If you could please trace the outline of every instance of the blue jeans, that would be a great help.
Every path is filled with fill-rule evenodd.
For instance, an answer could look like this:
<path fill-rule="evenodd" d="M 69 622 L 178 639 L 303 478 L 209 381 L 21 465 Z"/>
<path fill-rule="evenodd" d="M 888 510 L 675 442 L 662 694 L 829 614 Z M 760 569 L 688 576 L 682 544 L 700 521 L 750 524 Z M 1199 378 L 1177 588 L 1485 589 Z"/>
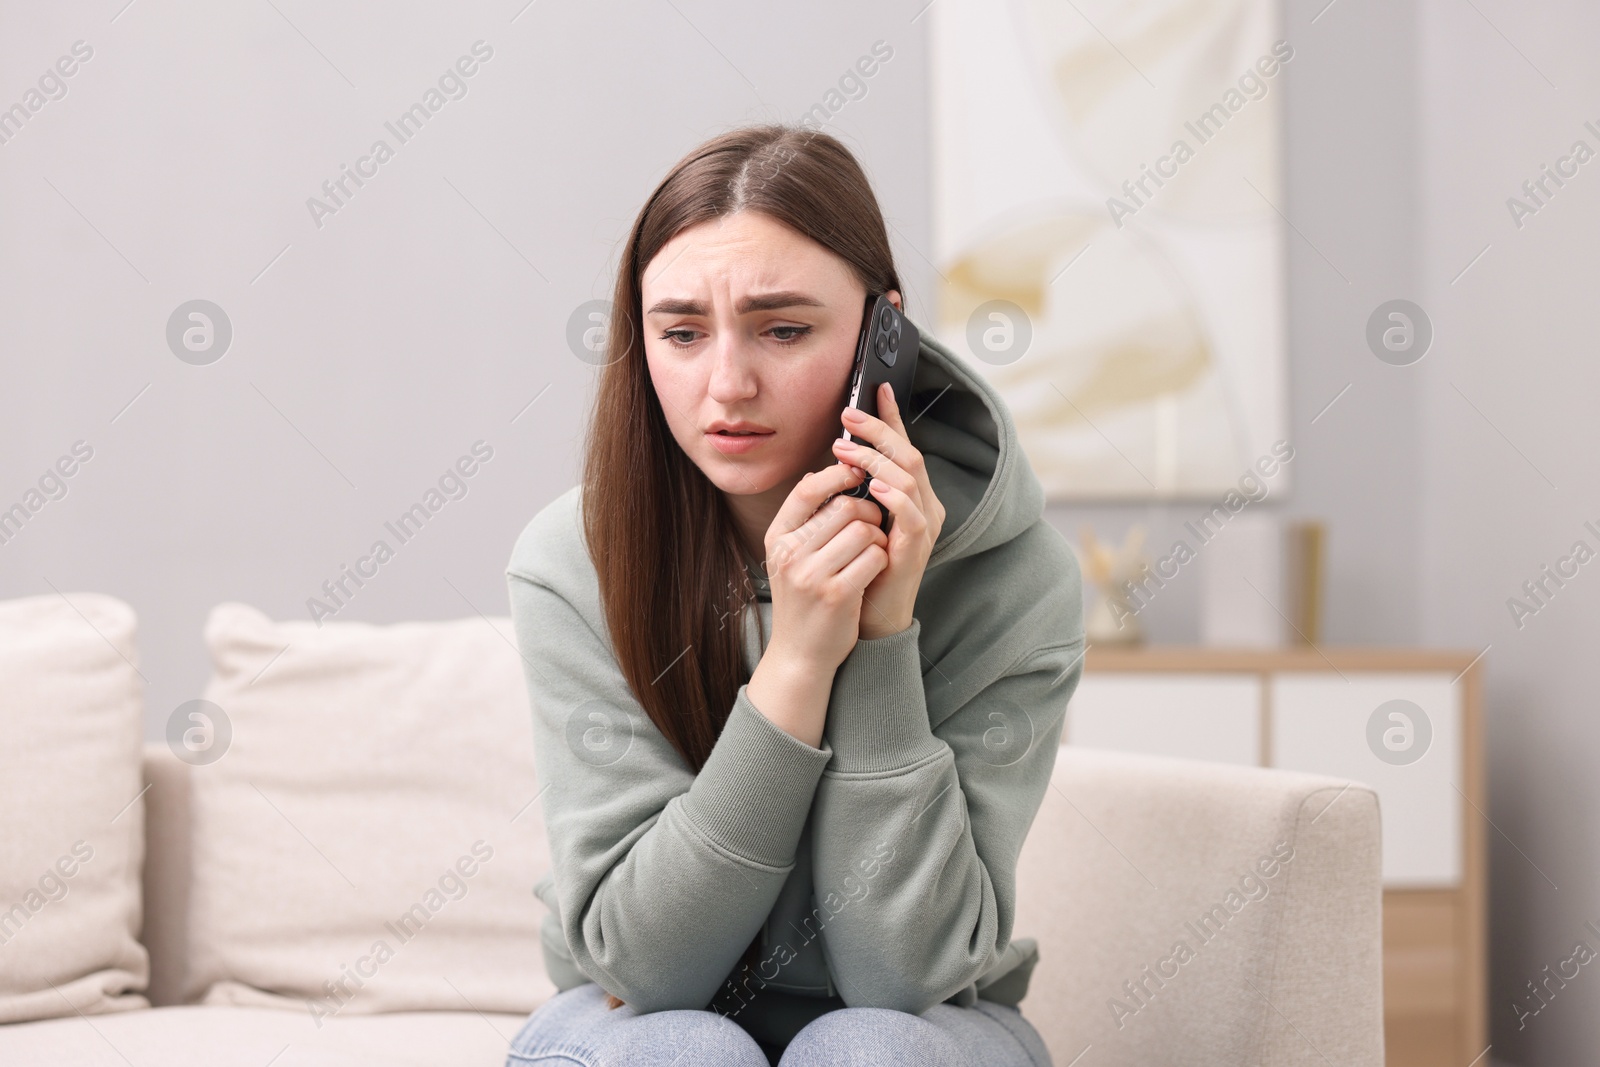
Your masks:
<path fill-rule="evenodd" d="M 1042 1039 L 1016 1008 L 979 1000 L 973 1008 L 941 1003 L 918 1016 L 880 1008 L 845 1008 L 829 1011 L 805 1026 L 782 1050 L 761 1045 L 733 1019 L 709 1010 L 669 1010 L 640 1016 L 628 1005 L 607 1011 L 604 992 L 592 982 L 554 996 L 532 1014 L 511 1043 L 506 1067 L 835 1067 L 1053 1067 Z"/>

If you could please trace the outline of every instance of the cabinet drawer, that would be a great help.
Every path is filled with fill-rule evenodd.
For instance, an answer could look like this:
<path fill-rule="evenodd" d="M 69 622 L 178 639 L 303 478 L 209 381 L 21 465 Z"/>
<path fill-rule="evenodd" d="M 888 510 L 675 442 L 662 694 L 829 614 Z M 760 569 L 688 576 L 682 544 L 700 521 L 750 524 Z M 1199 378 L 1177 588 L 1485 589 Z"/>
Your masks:
<path fill-rule="evenodd" d="M 1276 673 L 1270 682 L 1271 766 L 1361 780 L 1374 788 L 1380 800 L 1384 883 L 1393 888 L 1451 887 L 1460 883 L 1462 871 L 1462 816 L 1461 693 L 1449 674 L 1439 673 L 1365 672 L 1307 672 Z"/>
<path fill-rule="evenodd" d="M 1067 710 L 1067 741 L 1081 746 L 1258 766 L 1261 759 L 1261 676 L 1250 673 L 1209 673 L 1084 674 Z"/>

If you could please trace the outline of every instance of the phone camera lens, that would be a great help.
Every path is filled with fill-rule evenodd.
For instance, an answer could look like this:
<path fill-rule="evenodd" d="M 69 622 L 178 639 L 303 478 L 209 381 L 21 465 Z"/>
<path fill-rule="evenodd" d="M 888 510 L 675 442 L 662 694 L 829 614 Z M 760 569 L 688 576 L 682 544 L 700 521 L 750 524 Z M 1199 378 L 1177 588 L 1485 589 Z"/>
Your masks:
<path fill-rule="evenodd" d="M 893 311 L 888 307 L 884 307 L 880 314 L 880 328 L 886 330 L 890 329 L 893 323 Z"/>

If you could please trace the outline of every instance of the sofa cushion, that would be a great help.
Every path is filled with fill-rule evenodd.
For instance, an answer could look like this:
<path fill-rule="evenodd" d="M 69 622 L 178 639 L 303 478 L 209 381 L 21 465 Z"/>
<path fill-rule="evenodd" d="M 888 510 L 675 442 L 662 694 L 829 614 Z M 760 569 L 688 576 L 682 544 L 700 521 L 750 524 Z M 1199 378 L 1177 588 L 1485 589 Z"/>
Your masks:
<path fill-rule="evenodd" d="M 124 602 L 101 594 L 73 593 L 0 601 L 0 826 L 0 1023 L 144 1008 L 149 957 L 138 941 L 144 809 L 141 797 L 142 678 L 137 667 L 135 612 Z"/>
<path fill-rule="evenodd" d="M 90 1021 L 76 1017 L 0 1028 L 0 1064 L 71 1064 L 75 1067 L 223 1067 L 395 1067 L 503 1067 L 509 1044 L 526 1019 L 522 1015 L 476 1013 L 471 1011 L 398 1013 L 376 1016 L 349 1015 L 322 1021 L 321 1025 L 303 1010 L 193 1006 L 159 1008 Z"/>
<path fill-rule="evenodd" d="M 213 609 L 204 632 L 215 670 L 204 695 L 228 748 L 192 768 L 192 879 L 185 1001 L 294 1009 L 317 1022 L 341 1015 L 420 1010 L 528 1013 L 555 991 L 543 972 L 534 886 L 550 864 L 537 797 L 526 689 L 508 618 L 375 625 L 352 622 L 272 621 L 250 606 L 228 602 Z"/>

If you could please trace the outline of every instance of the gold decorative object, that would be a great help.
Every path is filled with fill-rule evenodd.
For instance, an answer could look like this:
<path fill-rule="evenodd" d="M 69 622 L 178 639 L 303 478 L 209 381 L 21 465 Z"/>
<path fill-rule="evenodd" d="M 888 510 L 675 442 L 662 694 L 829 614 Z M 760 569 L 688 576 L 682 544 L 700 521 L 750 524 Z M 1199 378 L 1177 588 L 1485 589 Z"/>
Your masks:
<path fill-rule="evenodd" d="M 1289 613 L 1295 632 L 1294 640 L 1296 644 L 1311 645 L 1322 639 L 1323 576 L 1325 571 L 1325 555 L 1326 533 L 1324 523 L 1314 520 L 1301 520 L 1291 524 L 1287 532 L 1285 576 Z"/>
<path fill-rule="evenodd" d="M 1085 620 L 1086 642 L 1092 645 L 1138 645 L 1144 643 L 1145 636 L 1128 593 L 1131 584 L 1149 565 L 1143 550 L 1146 531 L 1142 524 L 1134 524 L 1129 530 L 1120 548 L 1109 547 L 1097 538 L 1091 525 L 1086 523 L 1081 526 L 1079 554 L 1082 572 L 1093 591 Z"/>

